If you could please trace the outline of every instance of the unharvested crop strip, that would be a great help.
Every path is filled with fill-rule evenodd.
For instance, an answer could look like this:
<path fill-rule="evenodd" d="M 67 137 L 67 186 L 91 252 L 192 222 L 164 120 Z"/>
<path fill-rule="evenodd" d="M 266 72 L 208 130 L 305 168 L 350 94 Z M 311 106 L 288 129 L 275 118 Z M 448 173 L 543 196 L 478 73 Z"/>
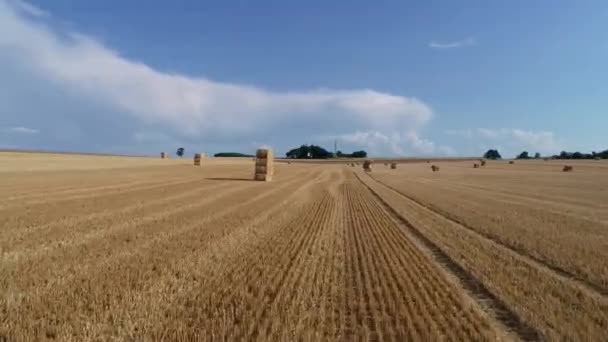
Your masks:
<path fill-rule="evenodd" d="M 359 175 L 355 173 L 360 182 L 367 188 L 382 205 L 395 221 L 400 223 L 403 228 L 414 235 L 427 249 L 431 251 L 434 258 L 447 272 L 455 276 L 460 281 L 460 285 L 471 294 L 480 307 L 488 311 L 491 316 L 496 318 L 501 324 L 516 333 L 521 340 L 532 341 L 540 340 L 540 334 L 533 328 L 521 320 L 517 314 L 512 311 L 495 295 L 491 292 L 477 279 L 465 270 L 461 265 L 451 258 L 436 244 L 429 239 L 391 206 L 371 187 L 363 181 Z"/>

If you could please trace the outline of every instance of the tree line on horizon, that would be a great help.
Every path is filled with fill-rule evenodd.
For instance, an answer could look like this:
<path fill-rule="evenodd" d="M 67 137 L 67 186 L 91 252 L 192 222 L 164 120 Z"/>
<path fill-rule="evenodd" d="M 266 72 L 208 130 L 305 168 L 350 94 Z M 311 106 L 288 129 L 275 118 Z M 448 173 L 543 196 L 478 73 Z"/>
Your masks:
<path fill-rule="evenodd" d="M 325 159 L 337 157 L 338 158 L 363 158 L 367 157 L 367 152 L 363 150 L 354 152 L 350 154 L 343 153 L 342 151 L 337 151 L 335 155 L 334 154 L 319 146 L 315 145 L 302 145 L 299 147 L 291 150 L 286 153 L 286 158 L 305 159 Z"/>
<path fill-rule="evenodd" d="M 594 151 L 590 153 L 573 152 L 561 151 L 561 153 L 557 155 L 553 155 L 545 158 L 558 159 L 608 159 L 608 149 L 600 152 L 596 152 Z M 523 151 L 514 158 L 519 159 L 538 159 L 543 158 L 540 153 L 537 152 L 531 157 L 528 151 Z M 482 156 L 487 159 L 501 159 L 502 157 L 499 152 L 495 149 L 490 149 Z"/>

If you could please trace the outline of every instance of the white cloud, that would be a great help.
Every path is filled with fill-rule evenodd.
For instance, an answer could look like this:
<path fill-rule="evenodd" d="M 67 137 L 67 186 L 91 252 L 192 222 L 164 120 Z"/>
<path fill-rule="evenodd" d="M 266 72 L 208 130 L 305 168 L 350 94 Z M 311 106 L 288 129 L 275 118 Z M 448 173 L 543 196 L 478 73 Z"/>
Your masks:
<path fill-rule="evenodd" d="M 509 129 L 503 129 L 505 128 L 499 129 L 478 128 L 477 127 L 477 132 L 484 137 L 489 138 L 495 138 L 501 136 L 503 136 L 509 133 Z"/>
<path fill-rule="evenodd" d="M 28 134 L 38 134 L 40 131 L 37 129 L 30 128 L 19 126 L 15 127 L 10 127 L 2 129 L 2 131 L 9 133 Z"/>
<path fill-rule="evenodd" d="M 290 120 L 294 117 L 322 123 L 329 117 L 338 121 L 348 122 L 354 127 L 379 130 L 399 126 L 415 130 L 431 120 L 432 110 L 428 105 L 417 99 L 367 89 L 341 90 L 318 89 L 294 92 L 273 92 L 254 86 L 217 82 L 201 77 L 192 77 L 159 71 L 143 63 L 127 59 L 90 37 L 78 33 L 68 32 L 55 33 L 40 17 L 45 12 L 20 1 L 0 1 L 0 52 L 14 57 L 14 61 L 34 71 L 43 78 L 95 101 L 100 101 L 120 112 L 127 113 L 140 122 L 152 125 L 169 125 L 182 135 L 192 137 L 211 132 L 225 134 L 257 132 L 262 129 L 270 129 Z M 38 13 L 37 18 L 29 18 L 21 12 Z"/>
<path fill-rule="evenodd" d="M 408 132 L 406 136 L 406 140 L 409 145 L 416 151 L 425 154 L 431 154 L 435 153 L 435 143 L 429 140 L 420 138 L 417 133 L 413 132 Z"/>
<path fill-rule="evenodd" d="M 468 129 L 449 129 L 444 131 L 444 133 L 448 135 L 458 136 L 466 138 L 472 138 L 473 134 L 472 130 Z"/>
<path fill-rule="evenodd" d="M 433 141 L 421 137 L 414 131 L 385 133 L 378 131 L 370 130 L 368 131 L 358 131 L 346 134 L 332 136 L 320 137 L 320 140 L 329 142 L 337 139 L 339 144 L 345 144 L 352 145 L 369 149 L 375 155 L 385 155 L 389 154 L 401 156 L 414 155 L 454 155 L 455 151 L 451 147 L 445 146 L 437 146 Z"/>
<path fill-rule="evenodd" d="M 12 7 L 18 11 L 20 11 L 25 14 L 28 15 L 36 17 L 48 17 L 49 13 L 35 6 L 20 0 L 8 0 L 8 2 Z"/>
<path fill-rule="evenodd" d="M 547 151 L 557 151 L 560 147 L 559 143 L 555 139 L 553 132 L 543 131 L 536 132 L 532 131 L 528 131 L 517 129 L 511 131 L 511 136 L 518 142 L 524 146 L 540 151 L 546 152 Z"/>
<path fill-rule="evenodd" d="M 439 42 L 433 41 L 429 42 L 428 46 L 431 48 L 436 49 L 450 49 L 466 47 L 472 46 L 476 45 L 476 41 L 474 38 L 470 37 L 465 39 L 457 41 L 445 42 Z"/>
<path fill-rule="evenodd" d="M 502 128 L 498 129 L 478 128 L 475 130 L 481 137 L 495 141 L 499 141 L 502 143 L 508 143 L 513 148 L 520 148 L 533 149 L 534 151 L 545 152 L 554 152 L 561 148 L 552 131 L 536 131 L 517 129 L 512 129 Z"/>

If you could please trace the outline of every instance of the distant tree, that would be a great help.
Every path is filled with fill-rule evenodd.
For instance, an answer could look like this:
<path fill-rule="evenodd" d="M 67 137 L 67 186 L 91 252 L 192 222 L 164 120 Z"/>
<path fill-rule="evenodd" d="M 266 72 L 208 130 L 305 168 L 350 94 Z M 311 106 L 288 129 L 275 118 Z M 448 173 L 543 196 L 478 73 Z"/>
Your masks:
<path fill-rule="evenodd" d="M 319 146 L 313 145 L 302 145 L 298 148 L 294 148 L 286 153 L 286 157 L 291 158 L 303 159 L 307 158 L 318 159 L 325 159 L 334 157 L 333 153 L 330 152 Z M 367 152 L 362 150 L 363 151 L 356 151 L 351 154 L 347 154 L 340 151 L 336 151 L 336 157 L 345 158 L 363 158 L 367 157 Z"/>
<path fill-rule="evenodd" d="M 351 154 L 352 158 L 366 158 L 367 156 L 367 152 L 362 150 L 360 151 L 356 151 Z"/>
<path fill-rule="evenodd" d="M 313 145 L 303 145 L 298 148 L 293 149 L 287 152 L 286 155 L 289 158 L 295 158 L 302 159 L 306 158 L 319 159 L 324 159 L 332 157 L 332 153 L 329 152 L 323 148 L 319 146 Z"/>
<path fill-rule="evenodd" d="M 494 149 L 490 149 L 485 153 L 483 157 L 487 159 L 500 159 L 502 158 L 498 150 Z"/>
<path fill-rule="evenodd" d="M 214 157 L 254 157 L 254 155 L 245 154 L 241 153 L 231 152 L 222 152 L 214 154 Z"/>
<path fill-rule="evenodd" d="M 540 159 L 541 157 L 540 153 L 536 152 L 534 156 L 535 159 Z"/>
<path fill-rule="evenodd" d="M 580 152 L 573 152 L 571 158 L 574 159 L 583 159 L 584 157 L 584 155 Z"/>
<path fill-rule="evenodd" d="M 530 157 L 529 158 L 529 153 L 526 151 L 521 152 L 518 156 L 517 154 L 516 159 L 529 159 Z"/>
<path fill-rule="evenodd" d="M 183 157 L 185 150 L 183 147 L 179 147 L 181 148 L 178 148 L 176 153 L 179 157 Z"/>

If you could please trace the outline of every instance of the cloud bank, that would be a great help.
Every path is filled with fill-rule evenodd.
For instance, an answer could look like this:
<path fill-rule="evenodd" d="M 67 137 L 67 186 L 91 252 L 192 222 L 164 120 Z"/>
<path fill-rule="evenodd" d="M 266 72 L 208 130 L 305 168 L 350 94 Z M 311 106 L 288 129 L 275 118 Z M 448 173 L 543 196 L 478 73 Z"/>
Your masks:
<path fill-rule="evenodd" d="M 164 72 L 138 61 L 130 60 L 91 37 L 77 32 L 65 32 L 54 27 L 50 15 L 44 11 L 24 2 L 15 0 L 8 1 L 0 0 L 0 55 L 53 85 L 96 103 L 101 103 L 119 116 L 127 115 L 130 119 L 143 125 L 153 126 L 155 131 L 164 126 L 170 127 L 171 131 L 162 133 L 185 137 L 233 135 L 253 137 L 294 122 L 303 126 L 317 125 L 328 130 L 337 129 L 337 123 L 343 123 L 340 129 L 352 131 L 370 129 L 386 132 L 397 128 L 414 132 L 428 123 L 433 115 L 430 106 L 419 99 L 367 89 L 314 89 L 303 91 L 271 91 L 251 85 L 220 82 L 205 78 Z M 139 130 L 134 139 L 140 141 L 146 133 Z M 93 115 L 84 110 L 81 116 Z"/>

